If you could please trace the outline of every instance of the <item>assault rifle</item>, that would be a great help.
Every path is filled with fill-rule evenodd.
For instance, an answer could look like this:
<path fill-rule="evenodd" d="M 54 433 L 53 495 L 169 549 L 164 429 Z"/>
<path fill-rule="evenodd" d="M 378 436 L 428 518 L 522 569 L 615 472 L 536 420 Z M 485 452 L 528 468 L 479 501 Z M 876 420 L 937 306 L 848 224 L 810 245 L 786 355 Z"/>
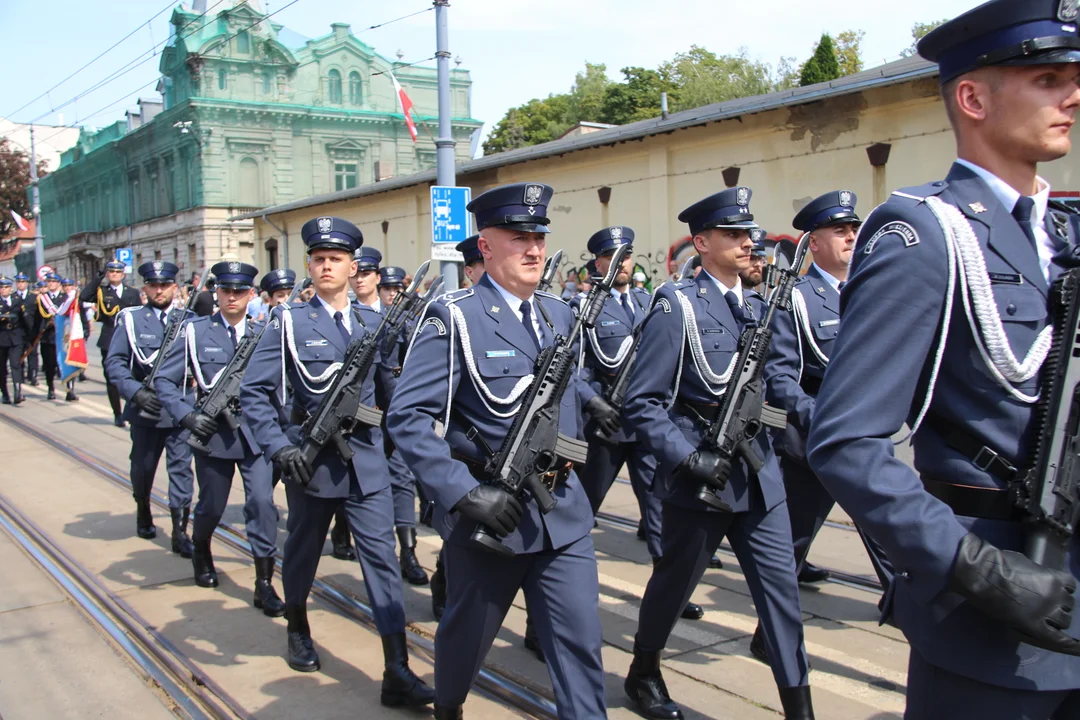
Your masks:
<path fill-rule="evenodd" d="M 559 434 L 559 413 L 561 399 L 575 370 L 577 358 L 572 349 L 573 341 L 583 330 L 594 326 L 623 260 L 631 246 L 623 245 L 616 250 L 606 275 L 595 283 L 581 304 L 574 324 L 568 336 L 557 335 L 551 345 L 541 350 L 533 370 L 534 378 L 524 395 L 512 425 L 499 450 L 488 462 L 484 469 L 492 484 L 519 499 L 529 491 L 536 500 L 542 513 L 549 513 L 558 503 L 542 478 L 554 478 L 567 461 L 580 464 L 584 463 L 587 451 L 586 444 Z M 471 537 L 474 542 L 489 550 L 506 557 L 513 556 L 513 551 L 505 546 L 489 528 L 479 524 Z"/>
<path fill-rule="evenodd" d="M 546 292 L 550 291 L 555 275 L 561 263 L 563 251 L 559 249 L 555 254 L 547 259 L 539 282 L 536 289 L 540 291 Z"/>
<path fill-rule="evenodd" d="M 428 270 L 429 262 L 425 262 L 416 272 L 410 286 L 396 297 L 374 332 L 366 334 L 362 339 L 349 344 L 344 361 L 328 391 L 324 394 L 319 407 L 303 424 L 301 449 L 309 466 L 314 466 L 316 457 L 327 446 L 332 444 L 346 462 L 355 454 L 347 439 L 359 424 L 375 427 L 381 426 L 383 412 L 365 405 L 361 401 L 362 387 L 379 352 L 380 345 L 387 336 L 400 332 L 405 320 L 422 299 L 416 292 Z"/>
<path fill-rule="evenodd" d="M 153 381 L 162 364 L 164 359 L 178 335 L 181 327 L 191 311 L 196 298 L 205 285 L 206 277 L 205 269 L 199 273 L 200 279 L 200 286 L 190 294 L 187 302 L 183 311 L 178 313 L 170 310 L 162 341 L 150 371 L 142 382 L 142 387 L 149 390 L 155 394 Z M 160 419 L 160 412 L 153 415 L 140 407 L 138 414 L 139 419 L 157 423 Z"/>
<path fill-rule="evenodd" d="M 239 393 L 242 377 L 261 338 L 271 324 L 269 316 L 258 334 L 246 334 L 218 380 L 213 387 L 196 406 L 196 410 L 215 420 L 220 420 L 231 430 L 235 431 L 240 427 L 236 415 L 239 411 Z M 208 443 L 211 436 L 201 436 L 192 431 L 187 441 L 192 448 L 209 453 Z M 297 282 L 284 306 L 294 301 L 303 287 L 303 283 Z"/>
<path fill-rule="evenodd" d="M 800 239 L 791 268 L 780 270 L 775 289 L 768 298 L 766 311 L 762 321 L 745 327 L 739 339 L 737 364 L 719 406 L 717 415 L 704 434 L 702 447 L 716 453 L 726 460 L 733 462 L 741 457 L 754 473 L 759 473 L 764 465 L 763 459 L 758 456 L 751 443 L 765 425 L 782 430 L 786 425 L 786 412 L 764 406 L 764 390 L 762 375 L 773 332 L 770 326 L 776 311 L 791 311 L 791 294 L 809 246 L 809 232 Z M 719 496 L 714 488 L 702 482 L 697 489 L 696 498 L 714 508 L 728 513 L 732 510 Z"/>
<path fill-rule="evenodd" d="M 1014 502 L 1023 512 L 1027 532 L 1025 553 L 1032 561 L 1049 568 L 1067 571 L 1066 554 L 1080 511 L 1080 358 L 1080 269 L 1074 269 L 1061 276 L 1051 287 L 1051 306 L 1053 326 L 1053 339 L 1050 351 L 1042 368 L 1043 377 L 1040 398 L 1035 410 L 1038 438 L 1032 466 L 1019 474 L 1010 489 Z"/>

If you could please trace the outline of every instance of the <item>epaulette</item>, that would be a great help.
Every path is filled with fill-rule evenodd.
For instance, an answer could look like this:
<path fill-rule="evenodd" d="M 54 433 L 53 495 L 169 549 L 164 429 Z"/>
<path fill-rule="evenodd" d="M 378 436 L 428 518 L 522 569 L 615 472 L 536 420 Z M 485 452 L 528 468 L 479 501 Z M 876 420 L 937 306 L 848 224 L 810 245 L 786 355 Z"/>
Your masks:
<path fill-rule="evenodd" d="M 435 300 L 444 304 L 454 303 L 471 296 L 475 293 L 474 288 L 466 288 L 445 293 L 437 297 Z"/>
<path fill-rule="evenodd" d="M 949 184 L 945 181 L 935 181 L 918 186 L 914 186 L 900 189 L 892 192 L 889 199 L 890 201 L 894 198 L 913 201 L 919 203 L 924 202 L 927 197 L 936 196 L 946 189 Z"/>
<path fill-rule="evenodd" d="M 673 283 L 671 287 L 675 290 L 680 290 L 688 288 L 696 284 L 695 278 L 689 278 L 683 279 L 677 282 Z"/>
<path fill-rule="evenodd" d="M 537 290 L 534 294 L 557 301 L 566 304 L 566 302 L 559 296 L 553 294 L 549 292 Z"/>

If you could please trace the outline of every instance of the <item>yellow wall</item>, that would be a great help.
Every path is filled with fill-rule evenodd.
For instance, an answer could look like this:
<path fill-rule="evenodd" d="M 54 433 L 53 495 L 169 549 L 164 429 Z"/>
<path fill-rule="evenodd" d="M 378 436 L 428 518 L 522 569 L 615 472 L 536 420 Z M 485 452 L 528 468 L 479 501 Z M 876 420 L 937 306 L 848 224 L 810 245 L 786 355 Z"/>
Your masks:
<path fill-rule="evenodd" d="M 474 196 L 495 185 L 524 181 L 547 182 L 557 190 L 548 211 L 553 231 L 548 250 L 565 249 L 574 264 L 580 264 L 587 238 L 603 226 L 621 224 L 636 229 L 635 251 L 653 257 L 653 267 L 666 278 L 667 270 L 662 263 L 670 246 L 688 234 L 676 215 L 687 206 L 725 187 L 721 170 L 732 166 L 741 168 L 739 183 L 755 190 L 750 206 L 757 221 L 773 235 L 794 235 L 790 220 L 808 200 L 834 189 L 854 190 L 859 199 L 857 209 L 863 217 L 892 190 L 945 177 L 956 151 L 934 79 L 914 81 L 819 102 L 775 110 L 657 136 L 504 167 L 457 178 L 459 184 L 472 186 Z M 430 232 L 429 189 L 424 184 L 271 217 L 277 225 L 288 224 L 292 268 L 303 267 L 303 248 L 298 231 L 305 220 L 322 215 L 336 215 L 359 225 L 367 242 L 383 251 L 386 263 L 413 268 L 428 257 Z M 1080 190 L 1075 155 L 1040 169 L 1055 190 Z M 865 148 L 880 141 L 892 144 L 889 162 L 880 172 L 878 198 L 874 198 L 874 169 L 869 163 Z M 256 234 L 262 241 L 278 234 L 264 222 L 256 220 Z M 601 204 L 596 190 L 604 185 L 613 189 L 607 206 Z M 382 220 L 390 221 L 387 235 L 382 234 Z"/>

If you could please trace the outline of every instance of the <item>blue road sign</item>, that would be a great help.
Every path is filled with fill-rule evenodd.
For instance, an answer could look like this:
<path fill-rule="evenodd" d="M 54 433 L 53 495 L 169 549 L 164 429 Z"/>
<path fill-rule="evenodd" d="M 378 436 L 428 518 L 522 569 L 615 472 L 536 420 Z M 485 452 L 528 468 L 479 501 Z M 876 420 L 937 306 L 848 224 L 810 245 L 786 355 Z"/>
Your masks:
<path fill-rule="evenodd" d="M 132 248 L 117 248 L 116 253 L 116 260 L 125 264 L 125 273 L 132 274 L 133 270 L 133 257 L 134 257 Z"/>
<path fill-rule="evenodd" d="M 432 237 L 435 244 L 455 244 L 469 237 L 471 225 L 467 206 L 471 199 L 471 188 L 460 187 L 432 186 L 431 192 Z"/>

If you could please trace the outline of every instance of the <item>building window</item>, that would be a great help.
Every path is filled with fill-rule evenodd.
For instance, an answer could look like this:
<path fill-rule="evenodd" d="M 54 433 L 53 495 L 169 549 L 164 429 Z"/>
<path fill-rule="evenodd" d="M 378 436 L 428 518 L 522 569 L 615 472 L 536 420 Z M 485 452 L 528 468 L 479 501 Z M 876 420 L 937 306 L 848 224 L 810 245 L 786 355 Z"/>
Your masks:
<path fill-rule="evenodd" d="M 241 205 L 245 207 L 258 207 L 261 203 L 259 167 L 257 161 L 249 157 L 245 157 L 239 162 L 238 182 L 234 189 Z"/>
<path fill-rule="evenodd" d="M 222 69 L 218 71 L 218 86 L 220 90 L 226 89 L 227 85 L 227 77 L 226 70 Z"/>
<path fill-rule="evenodd" d="M 360 75 L 355 72 L 351 72 L 349 78 L 349 96 L 351 105 L 358 106 L 362 104 L 362 88 Z"/>
<path fill-rule="evenodd" d="M 268 254 L 269 266 L 269 270 L 272 271 L 277 270 L 279 266 L 278 243 L 276 239 L 272 238 L 266 241 L 265 246 Z"/>
<path fill-rule="evenodd" d="M 358 165 L 355 163 L 334 163 L 335 187 L 335 191 L 340 191 L 357 187 L 358 183 Z"/>
<path fill-rule="evenodd" d="M 272 75 L 268 72 L 264 72 L 262 76 L 262 91 L 264 95 L 268 95 L 271 93 L 272 83 Z"/>
<path fill-rule="evenodd" d="M 239 53 L 246 54 L 250 53 L 251 48 L 250 45 L 250 37 L 248 32 L 245 30 L 239 32 L 236 37 L 237 43 L 237 50 Z"/>
<path fill-rule="evenodd" d="M 328 75 L 329 97 L 330 104 L 342 104 L 342 80 L 340 72 L 336 70 L 330 70 Z"/>

